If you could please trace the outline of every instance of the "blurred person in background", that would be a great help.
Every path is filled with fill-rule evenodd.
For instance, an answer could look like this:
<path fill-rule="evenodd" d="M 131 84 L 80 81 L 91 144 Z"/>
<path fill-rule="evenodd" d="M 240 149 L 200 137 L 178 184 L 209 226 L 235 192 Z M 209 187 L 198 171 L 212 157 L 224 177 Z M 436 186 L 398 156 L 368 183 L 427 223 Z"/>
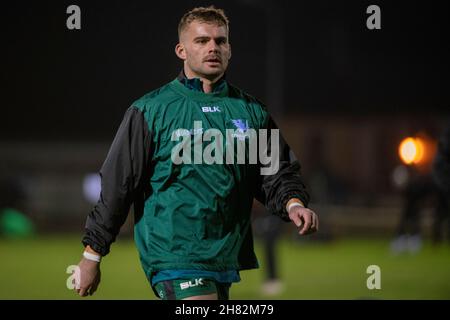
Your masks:
<path fill-rule="evenodd" d="M 404 191 L 404 202 L 401 219 L 397 228 L 395 239 L 391 242 L 391 250 L 394 254 L 398 254 L 404 252 L 416 253 L 420 251 L 422 247 L 421 214 L 422 210 L 433 200 L 429 200 L 435 195 L 436 190 L 435 186 L 430 175 L 418 175 L 413 168 L 409 168 L 410 181 Z"/>
<path fill-rule="evenodd" d="M 443 242 L 443 233 L 446 232 L 448 240 L 450 240 L 450 161 L 450 122 L 449 122 L 440 137 L 436 156 L 433 163 L 432 175 L 433 181 L 437 188 L 437 201 L 436 214 L 433 231 L 433 239 L 435 243 Z"/>
<path fill-rule="evenodd" d="M 24 211 L 23 213 L 22 204 L 26 196 L 25 189 L 17 176 L 3 175 L 0 181 L 0 236 L 10 239 L 18 239 L 32 236 L 35 232 L 35 227 L 33 222 L 29 216 Z"/>
<path fill-rule="evenodd" d="M 450 230 L 449 226 L 445 227 L 445 223 L 449 215 L 449 195 L 448 190 L 449 182 L 449 128 L 447 127 L 440 136 L 437 151 L 425 170 L 420 171 L 414 166 L 407 167 L 408 181 L 404 193 L 404 204 L 402 216 L 397 230 L 395 239 L 391 242 L 391 251 L 396 254 L 404 252 L 416 253 L 420 251 L 423 244 L 423 240 L 421 226 L 421 213 L 426 207 L 430 207 L 433 213 L 432 240 L 435 245 L 443 241 L 443 233 L 444 229 Z"/>
<path fill-rule="evenodd" d="M 284 286 L 279 270 L 279 264 L 278 249 L 277 245 L 279 241 L 283 228 L 283 222 L 277 217 L 273 215 L 267 215 L 263 221 L 263 240 L 265 259 L 266 264 L 265 267 L 265 278 L 261 289 L 264 295 L 273 296 L 282 293 Z"/>
<path fill-rule="evenodd" d="M 86 248 L 79 264 L 80 278 L 76 291 L 82 296 L 95 293 L 100 281 L 100 259 L 109 252 L 133 202 L 135 213 L 135 239 L 144 271 L 156 296 L 162 299 L 228 299 L 231 283 L 240 281 L 239 271 L 259 267 L 254 251 L 250 220 L 250 212 L 254 197 L 265 204 L 267 209 L 286 221 L 294 222 L 302 236 L 317 231 L 319 224 L 318 216 L 307 207 L 309 198 L 300 174 L 300 165 L 281 135 L 270 152 L 273 159 L 279 156 L 277 173 L 262 176 L 259 171 L 264 165 L 218 163 L 208 164 L 174 163 L 171 156 L 176 143 L 173 139 L 174 134 L 180 133 L 182 138 L 199 135 L 195 128 L 190 130 L 181 128 L 191 128 L 195 120 L 202 120 L 204 125 L 223 133 L 231 128 L 243 133 L 250 129 L 277 129 L 265 106 L 256 99 L 229 83 L 225 74 L 231 54 L 229 39 L 228 19 L 222 10 L 211 7 L 194 9 L 184 15 L 179 24 L 179 42 L 174 50 L 184 64 L 178 78 L 134 102 L 127 111 L 101 170 L 102 188 L 99 201 L 87 218 L 85 233 L 82 242 Z"/>
<path fill-rule="evenodd" d="M 259 238 L 262 243 L 264 265 L 263 282 L 261 290 L 264 295 L 271 296 L 275 296 L 282 293 L 284 285 L 283 284 L 283 280 L 279 272 L 280 259 L 278 255 L 279 248 L 278 244 L 283 231 L 284 222 L 275 215 L 270 213 L 263 207 L 257 203 L 254 203 L 253 210 L 255 218 L 252 222 L 254 235 Z"/>

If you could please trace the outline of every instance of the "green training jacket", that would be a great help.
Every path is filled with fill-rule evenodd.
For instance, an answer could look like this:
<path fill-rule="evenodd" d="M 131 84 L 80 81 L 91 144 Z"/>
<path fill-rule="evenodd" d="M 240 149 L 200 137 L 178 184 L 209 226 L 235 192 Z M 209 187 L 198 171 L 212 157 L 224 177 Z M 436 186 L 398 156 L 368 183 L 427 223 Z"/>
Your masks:
<path fill-rule="evenodd" d="M 259 267 L 254 253 L 250 214 L 254 197 L 262 202 L 269 211 L 289 222 L 285 207 L 290 198 L 298 198 L 307 206 L 309 197 L 301 178 L 299 164 L 283 137 L 279 134 L 279 170 L 273 175 L 260 175 L 261 163 L 250 163 L 248 153 L 249 141 L 241 135 L 252 129 L 277 129 L 265 106 L 256 99 L 223 80 L 213 93 L 208 94 L 193 89 L 177 78 L 164 86 L 147 94 L 133 103 L 126 113 L 101 169 L 102 187 L 100 199 L 88 216 L 82 242 L 103 255 L 107 254 L 130 210 L 130 206 L 134 203 L 135 225 L 135 239 L 144 271 L 150 280 L 155 271 L 170 269 L 194 269 L 215 271 L 240 270 Z M 193 145 L 209 129 L 217 129 L 223 137 L 223 164 L 194 163 L 194 153 L 211 146 L 216 138 Z M 243 138 L 246 146 L 245 163 L 238 163 L 236 150 L 233 163 L 226 163 L 225 154 L 230 142 L 226 129 L 234 130 L 234 145 Z M 174 163 L 172 157 L 173 149 L 184 144 L 191 145 L 191 162 Z M 267 153 L 271 151 L 269 140 Z"/>

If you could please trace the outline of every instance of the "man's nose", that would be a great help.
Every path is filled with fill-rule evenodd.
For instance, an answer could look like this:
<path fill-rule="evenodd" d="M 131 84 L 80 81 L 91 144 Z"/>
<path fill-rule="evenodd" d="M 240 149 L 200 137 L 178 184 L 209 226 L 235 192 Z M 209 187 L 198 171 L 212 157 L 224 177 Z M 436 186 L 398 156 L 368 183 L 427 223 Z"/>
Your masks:
<path fill-rule="evenodd" d="M 213 40 L 212 39 L 209 43 L 208 52 L 219 52 L 219 45 Z"/>

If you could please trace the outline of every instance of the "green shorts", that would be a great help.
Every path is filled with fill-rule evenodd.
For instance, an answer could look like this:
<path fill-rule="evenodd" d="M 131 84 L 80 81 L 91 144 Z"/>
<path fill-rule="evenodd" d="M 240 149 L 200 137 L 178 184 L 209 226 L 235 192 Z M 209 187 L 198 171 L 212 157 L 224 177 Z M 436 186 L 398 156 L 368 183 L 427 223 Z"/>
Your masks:
<path fill-rule="evenodd" d="M 161 281 L 155 284 L 153 288 L 154 290 L 162 300 L 179 300 L 194 296 L 207 295 L 215 293 L 217 294 L 219 300 L 229 300 L 229 290 L 231 286 L 231 283 L 221 283 L 214 280 L 199 278 L 191 278 L 189 279 L 181 279 Z"/>

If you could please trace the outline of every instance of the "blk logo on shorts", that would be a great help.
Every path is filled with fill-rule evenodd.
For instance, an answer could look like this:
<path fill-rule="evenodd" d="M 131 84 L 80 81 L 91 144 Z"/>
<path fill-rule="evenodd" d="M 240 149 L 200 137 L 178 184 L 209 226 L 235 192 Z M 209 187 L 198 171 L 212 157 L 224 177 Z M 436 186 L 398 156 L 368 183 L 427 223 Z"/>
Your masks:
<path fill-rule="evenodd" d="M 203 279 L 201 278 L 199 278 L 194 280 L 194 284 L 192 281 L 188 281 L 186 282 L 180 283 L 180 287 L 182 290 L 187 289 L 189 288 L 203 285 Z"/>

